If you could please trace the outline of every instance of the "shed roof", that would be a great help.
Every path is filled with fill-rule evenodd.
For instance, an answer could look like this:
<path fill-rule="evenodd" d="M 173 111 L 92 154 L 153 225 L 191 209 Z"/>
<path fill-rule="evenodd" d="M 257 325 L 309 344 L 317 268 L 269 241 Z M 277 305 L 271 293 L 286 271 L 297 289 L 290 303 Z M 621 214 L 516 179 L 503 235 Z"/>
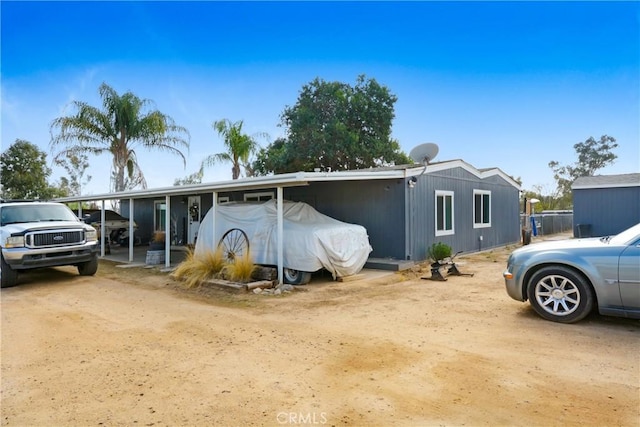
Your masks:
<path fill-rule="evenodd" d="M 640 186 L 640 173 L 628 173 L 630 174 L 606 175 L 601 175 L 582 177 L 577 178 L 572 185 L 572 190 L 579 189 L 608 188 L 627 187 L 633 187 Z"/>
<path fill-rule="evenodd" d="M 291 187 L 308 185 L 312 182 L 343 181 L 356 181 L 390 179 L 401 179 L 460 167 L 482 179 L 492 176 L 497 175 L 516 188 L 520 189 L 519 183 L 498 168 L 478 169 L 460 159 L 431 163 L 426 166 L 416 164 L 342 171 L 301 172 L 244 178 L 233 180 L 196 184 L 148 189 L 143 189 L 112 193 L 66 197 L 57 200 L 63 202 L 71 202 L 93 200 L 135 199 L 176 195 L 190 195 L 224 191 L 253 190 L 277 187 Z"/>

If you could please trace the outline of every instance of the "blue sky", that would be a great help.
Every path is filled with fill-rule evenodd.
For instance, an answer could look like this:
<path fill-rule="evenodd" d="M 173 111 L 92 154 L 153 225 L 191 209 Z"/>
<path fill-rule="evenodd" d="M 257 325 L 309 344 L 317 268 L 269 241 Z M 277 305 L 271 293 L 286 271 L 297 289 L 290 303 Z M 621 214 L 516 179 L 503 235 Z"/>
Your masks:
<path fill-rule="evenodd" d="M 279 119 L 284 108 L 295 104 L 301 87 L 316 78 L 353 84 L 359 74 L 375 79 L 398 97 L 392 134 L 407 154 L 417 143 L 436 142 L 441 150 L 436 160 L 463 159 L 477 168 L 498 167 L 508 174 L 522 179 L 525 190 L 539 185 L 546 194 L 556 188 L 547 162 L 573 163 L 576 159 L 573 144 L 606 134 L 617 138 L 617 163 L 600 171 L 604 174 L 640 172 L 640 2 L 280 2 L 1 2 L 1 134 L 2 152 L 18 138 L 33 142 L 49 154 L 49 125 L 53 119 L 71 111 L 65 108 L 72 99 L 100 106 L 97 90 L 103 81 L 121 93 L 129 91 L 155 102 L 155 106 L 191 132 L 191 144 L 185 169 L 179 159 L 163 153 L 138 152 L 139 159 L 150 188 L 173 185 L 173 181 L 197 170 L 204 156 L 223 151 L 222 141 L 210 125 L 217 119 L 243 120 L 247 133 L 267 132 L 273 140 L 285 134 Z M 90 158 L 92 179 L 84 194 L 97 194 L 109 191 L 109 156 Z M 204 181 L 230 180 L 231 166 L 223 164 L 206 170 Z M 54 167 L 54 180 L 64 172 Z"/>

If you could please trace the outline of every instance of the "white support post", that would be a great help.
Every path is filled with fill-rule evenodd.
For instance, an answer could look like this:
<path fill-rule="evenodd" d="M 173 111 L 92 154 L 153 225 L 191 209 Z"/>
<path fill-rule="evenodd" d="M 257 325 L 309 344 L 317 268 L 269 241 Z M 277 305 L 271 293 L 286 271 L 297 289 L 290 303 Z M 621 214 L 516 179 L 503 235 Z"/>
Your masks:
<path fill-rule="evenodd" d="M 281 286 L 284 282 L 283 249 L 283 189 L 280 185 L 277 189 L 277 254 L 278 266 L 277 264 L 278 281 Z"/>
<path fill-rule="evenodd" d="M 130 197 L 129 202 L 129 262 L 133 262 L 134 254 L 134 199 Z"/>
<path fill-rule="evenodd" d="M 105 222 L 106 217 L 105 210 L 105 200 L 101 200 L 101 222 L 100 226 L 101 244 L 101 257 L 105 257 L 105 242 L 106 236 L 105 229 L 106 231 Z"/>
<path fill-rule="evenodd" d="M 216 224 L 217 202 L 217 191 L 214 191 L 212 194 L 212 242 L 214 242 L 214 246 L 216 243 L 216 239 L 215 241 L 216 235 Z M 218 248 L 214 247 L 213 249 L 214 251 Z"/>
<path fill-rule="evenodd" d="M 166 208 L 165 215 L 165 268 L 170 268 L 170 249 L 171 245 L 170 222 L 171 217 L 170 216 L 171 212 L 170 211 L 170 196 L 166 194 L 165 199 Z"/>

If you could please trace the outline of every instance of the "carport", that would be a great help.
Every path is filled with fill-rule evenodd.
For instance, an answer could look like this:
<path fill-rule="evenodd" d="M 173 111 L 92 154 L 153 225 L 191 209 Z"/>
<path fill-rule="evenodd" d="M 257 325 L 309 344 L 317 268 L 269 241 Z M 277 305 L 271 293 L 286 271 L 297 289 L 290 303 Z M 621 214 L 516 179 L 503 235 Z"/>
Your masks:
<path fill-rule="evenodd" d="M 105 258 L 106 244 L 105 215 L 105 202 L 111 200 L 128 201 L 128 218 L 133 219 L 136 200 L 155 198 L 163 198 L 166 205 L 166 213 L 163 227 L 166 237 L 170 236 L 171 228 L 171 197 L 207 194 L 212 194 L 213 206 L 210 208 L 215 210 L 218 203 L 218 193 L 223 192 L 274 189 L 277 203 L 277 271 L 279 283 L 283 283 L 283 240 L 283 188 L 308 186 L 310 182 L 333 181 L 375 180 L 384 179 L 403 179 L 423 172 L 423 167 L 409 169 L 377 171 L 311 172 L 302 172 L 261 177 L 254 177 L 215 183 L 209 183 L 127 191 L 123 192 L 69 197 L 57 199 L 61 203 L 80 202 L 99 202 L 101 207 L 101 228 L 100 233 L 101 257 Z M 171 264 L 171 239 L 165 238 L 165 268 L 169 268 Z M 128 260 L 131 264 L 134 260 L 134 239 L 129 239 L 128 252 Z M 129 221 L 129 236 L 134 236 L 134 221 Z M 78 216 L 83 216 L 80 208 Z M 126 212 L 120 212 L 126 217 Z"/>

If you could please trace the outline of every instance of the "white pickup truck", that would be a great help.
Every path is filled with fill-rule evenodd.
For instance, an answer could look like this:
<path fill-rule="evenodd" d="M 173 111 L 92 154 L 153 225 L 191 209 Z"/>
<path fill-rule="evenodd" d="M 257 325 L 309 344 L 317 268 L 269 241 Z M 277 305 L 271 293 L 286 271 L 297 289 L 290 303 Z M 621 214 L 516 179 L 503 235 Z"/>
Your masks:
<path fill-rule="evenodd" d="M 0 228 L 1 268 L 0 275 L 2 288 L 16 286 L 19 271 L 37 268 L 73 265 L 77 267 L 80 275 L 94 275 L 98 267 L 97 255 L 99 247 L 95 228 L 83 222 L 64 204 L 52 202 L 26 201 L 0 201 Z"/>

